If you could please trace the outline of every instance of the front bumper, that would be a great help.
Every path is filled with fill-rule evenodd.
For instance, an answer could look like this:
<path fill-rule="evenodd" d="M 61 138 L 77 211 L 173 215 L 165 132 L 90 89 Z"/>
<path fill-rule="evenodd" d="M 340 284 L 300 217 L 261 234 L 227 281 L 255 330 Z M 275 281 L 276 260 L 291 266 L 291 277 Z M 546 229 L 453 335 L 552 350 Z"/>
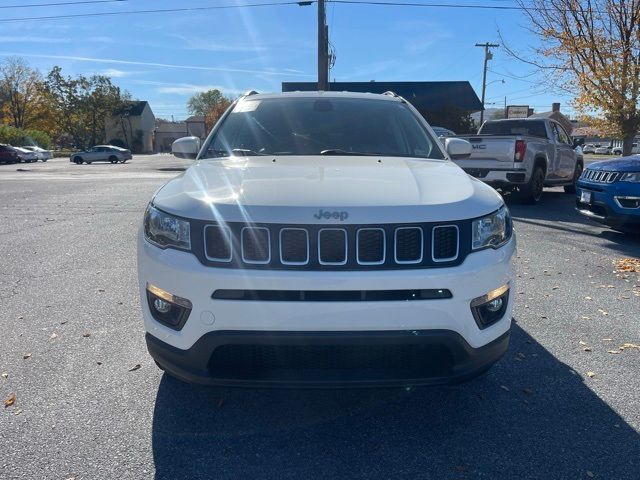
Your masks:
<path fill-rule="evenodd" d="M 210 385 L 243 387 L 313 387 L 317 388 L 398 386 L 458 383 L 474 378 L 490 368 L 508 349 L 509 331 L 481 348 L 473 348 L 457 333 L 446 330 L 423 330 L 419 331 L 386 331 L 312 332 L 222 331 L 210 332 L 199 339 L 190 349 L 182 350 L 163 342 L 150 334 L 146 335 L 148 350 L 157 363 L 170 374 L 186 382 Z"/>
<path fill-rule="evenodd" d="M 577 183 L 576 209 L 580 214 L 588 218 L 597 222 L 611 227 L 623 229 L 636 229 L 640 228 L 640 208 L 623 208 L 616 202 L 615 197 L 636 196 L 640 196 L 640 186 L 635 185 L 627 182 L 617 182 L 612 184 L 592 183 L 581 180 Z M 583 190 L 591 193 L 591 200 L 588 204 L 581 201 L 581 196 Z"/>
<path fill-rule="evenodd" d="M 480 329 L 469 306 L 472 300 L 506 284 L 515 289 L 514 255 L 516 247 L 515 235 L 504 247 L 475 252 L 467 256 L 462 264 L 454 267 L 398 270 L 336 271 L 248 270 L 204 266 L 190 253 L 170 249 L 162 250 L 148 243 L 140 233 L 138 248 L 138 269 L 142 308 L 150 353 L 166 370 L 178 377 L 192 382 L 231 385 L 256 384 L 256 378 L 223 378 L 216 377 L 208 363 L 219 346 L 246 344 L 266 346 L 269 358 L 278 357 L 278 353 L 271 349 L 283 344 L 296 355 L 307 355 L 295 350 L 295 345 L 325 346 L 355 344 L 374 346 L 379 339 L 383 345 L 413 345 L 430 363 L 442 365 L 442 369 L 421 377 L 407 375 L 377 374 L 367 378 L 343 377 L 320 380 L 327 369 L 306 374 L 305 378 L 318 378 L 310 383 L 325 385 L 352 383 L 366 385 L 447 383 L 470 376 L 487 368 L 503 354 L 509 340 L 496 342 L 509 332 L 513 307 L 513 294 L 502 318 L 488 327 Z M 217 290 L 371 291 L 449 289 L 452 298 L 408 301 L 303 301 L 214 299 L 211 294 Z M 180 330 L 171 329 L 152 318 L 146 298 L 147 283 L 192 302 L 192 309 L 186 322 Z M 299 382 L 267 375 L 257 379 L 257 383 L 291 385 Z"/>

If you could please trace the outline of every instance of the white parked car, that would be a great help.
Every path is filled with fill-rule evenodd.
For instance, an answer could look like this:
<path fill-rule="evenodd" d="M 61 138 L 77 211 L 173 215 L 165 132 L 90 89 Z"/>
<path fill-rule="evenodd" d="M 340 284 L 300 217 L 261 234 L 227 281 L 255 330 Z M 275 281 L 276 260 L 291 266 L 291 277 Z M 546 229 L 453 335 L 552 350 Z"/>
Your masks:
<path fill-rule="evenodd" d="M 582 147 L 583 154 L 591 154 L 595 153 L 595 149 L 600 146 L 599 145 L 591 144 L 587 144 Z"/>
<path fill-rule="evenodd" d="M 38 156 L 36 153 L 26 149 L 22 147 L 13 147 L 18 155 L 20 161 L 25 163 L 38 162 Z"/>
<path fill-rule="evenodd" d="M 33 152 L 37 155 L 38 160 L 45 162 L 50 159 L 53 158 L 53 153 L 49 150 L 43 149 L 37 146 L 24 146 L 20 148 L 22 148 Z"/>
<path fill-rule="evenodd" d="M 612 154 L 617 155 L 622 155 L 623 153 L 623 147 L 621 146 L 617 146 L 612 149 Z M 640 152 L 640 148 L 637 143 L 633 143 L 632 146 L 631 154 L 639 154 Z"/>
<path fill-rule="evenodd" d="M 450 160 L 471 154 L 470 143 L 453 137 L 440 143 L 421 115 L 407 101 L 391 93 L 382 95 L 341 92 L 304 92 L 259 95 L 252 92 L 235 101 L 200 148 L 200 139 L 193 137 L 175 141 L 174 154 L 197 159 L 194 165 L 159 189 L 146 209 L 138 243 L 138 277 L 148 350 L 162 370 L 185 381 L 215 385 L 312 386 L 440 384 L 469 380 L 490 368 L 507 350 L 515 292 L 514 255 L 516 245 L 509 212 L 498 192 L 468 175 Z"/>
<path fill-rule="evenodd" d="M 599 154 L 608 155 L 612 154 L 612 147 L 610 146 L 599 146 L 601 147 L 597 147 L 594 151 L 595 154 Z"/>
<path fill-rule="evenodd" d="M 73 153 L 70 157 L 70 161 L 77 164 L 87 163 L 88 164 L 101 161 L 109 162 L 114 164 L 119 162 L 124 163 L 133 157 L 130 150 L 111 145 L 97 145 L 84 151 Z"/>

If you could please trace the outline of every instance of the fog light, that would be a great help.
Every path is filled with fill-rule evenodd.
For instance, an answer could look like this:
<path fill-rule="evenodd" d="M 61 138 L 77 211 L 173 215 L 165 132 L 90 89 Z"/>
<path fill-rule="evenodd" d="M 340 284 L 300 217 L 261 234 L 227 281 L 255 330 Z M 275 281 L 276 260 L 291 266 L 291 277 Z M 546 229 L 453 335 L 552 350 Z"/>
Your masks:
<path fill-rule="evenodd" d="M 187 299 L 172 294 L 154 285 L 147 284 L 147 299 L 150 313 L 155 320 L 175 330 L 180 330 L 184 325 L 192 309 L 192 303 Z"/>
<path fill-rule="evenodd" d="M 155 299 L 153 304 L 155 309 L 160 313 L 167 313 L 169 312 L 171 308 L 171 304 L 159 298 Z"/>
<path fill-rule="evenodd" d="M 486 304 L 486 307 L 488 311 L 492 312 L 496 312 L 502 308 L 503 302 L 502 298 L 498 298 L 493 300 Z"/>
<path fill-rule="evenodd" d="M 500 320 L 504 315 L 507 309 L 509 294 L 509 285 L 506 284 L 482 296 L 476 298 L 471 301 L 471 310 L 474 318 L 479 328 L 483 329 Z"/>

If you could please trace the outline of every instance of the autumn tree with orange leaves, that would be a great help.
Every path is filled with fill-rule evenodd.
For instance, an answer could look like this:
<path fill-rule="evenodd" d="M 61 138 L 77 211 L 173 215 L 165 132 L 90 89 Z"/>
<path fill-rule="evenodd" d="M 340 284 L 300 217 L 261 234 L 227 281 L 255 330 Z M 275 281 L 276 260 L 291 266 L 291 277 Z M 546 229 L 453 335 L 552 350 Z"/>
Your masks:
<path fill-rule="evenodd" d="M 231 105 L 232 101 L 224 96 L 219 90 L 215 89 L 205 91 L 194 94 L 189 100 L 187 104 L 187 108 L 190 114 L 204 117 L 205 126 L 207 133 L 211 130 L 220 117 L 223 115 L 227 108 Z"/>
<path fill-rule="evenodd" d="M 534 66 L 554 80 L 554 84 L 575 96 L 574 104 L 582 114 L 596 118 L 596 127 L 605 132 L 623 138 L 623 153 L 627 155 L 631 153 L 633 141 L 640 127 L 640 112 L 638 107 L 640 90 L 640 0 L 517 0 L 528 18 L 530 31 L 540 39 L 539 46 L 533 48 L 533 55 L 523 57 L 516 54 L 520 59 Z"/>

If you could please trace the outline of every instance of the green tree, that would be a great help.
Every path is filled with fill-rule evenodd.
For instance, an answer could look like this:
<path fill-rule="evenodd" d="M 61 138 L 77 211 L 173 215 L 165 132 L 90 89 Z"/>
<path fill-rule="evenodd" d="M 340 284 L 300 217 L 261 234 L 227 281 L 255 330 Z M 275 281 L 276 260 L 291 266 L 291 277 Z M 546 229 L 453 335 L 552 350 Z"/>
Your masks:
<path fill-rule="evenodd" d="M 194 94 L 188 101 L 187 108 L 190 114 L 204 117 L 206 130 L 209 131 L 230 105 L 232 101 L 224 96 L 218 89 L 211 89 L 206 91 Z"/>
<path fill-rule="evenodd" d="M 64 76 L 60 67 L 55 66 L 48 74 L 46 80 L 47 89 L 55 103 L 58 118 L 61 125 L 61 133 L 66 133 L 71 136 L 75 145 L 82 148 L 100 143 L 105 140 L 105 121 L 112 116 L 113 112 L 121 107 L 128 98 L 128 94 L 122 92 L 119 87 L 113 84 L 109 77 L 101 75 L 69 77 Z"/>

